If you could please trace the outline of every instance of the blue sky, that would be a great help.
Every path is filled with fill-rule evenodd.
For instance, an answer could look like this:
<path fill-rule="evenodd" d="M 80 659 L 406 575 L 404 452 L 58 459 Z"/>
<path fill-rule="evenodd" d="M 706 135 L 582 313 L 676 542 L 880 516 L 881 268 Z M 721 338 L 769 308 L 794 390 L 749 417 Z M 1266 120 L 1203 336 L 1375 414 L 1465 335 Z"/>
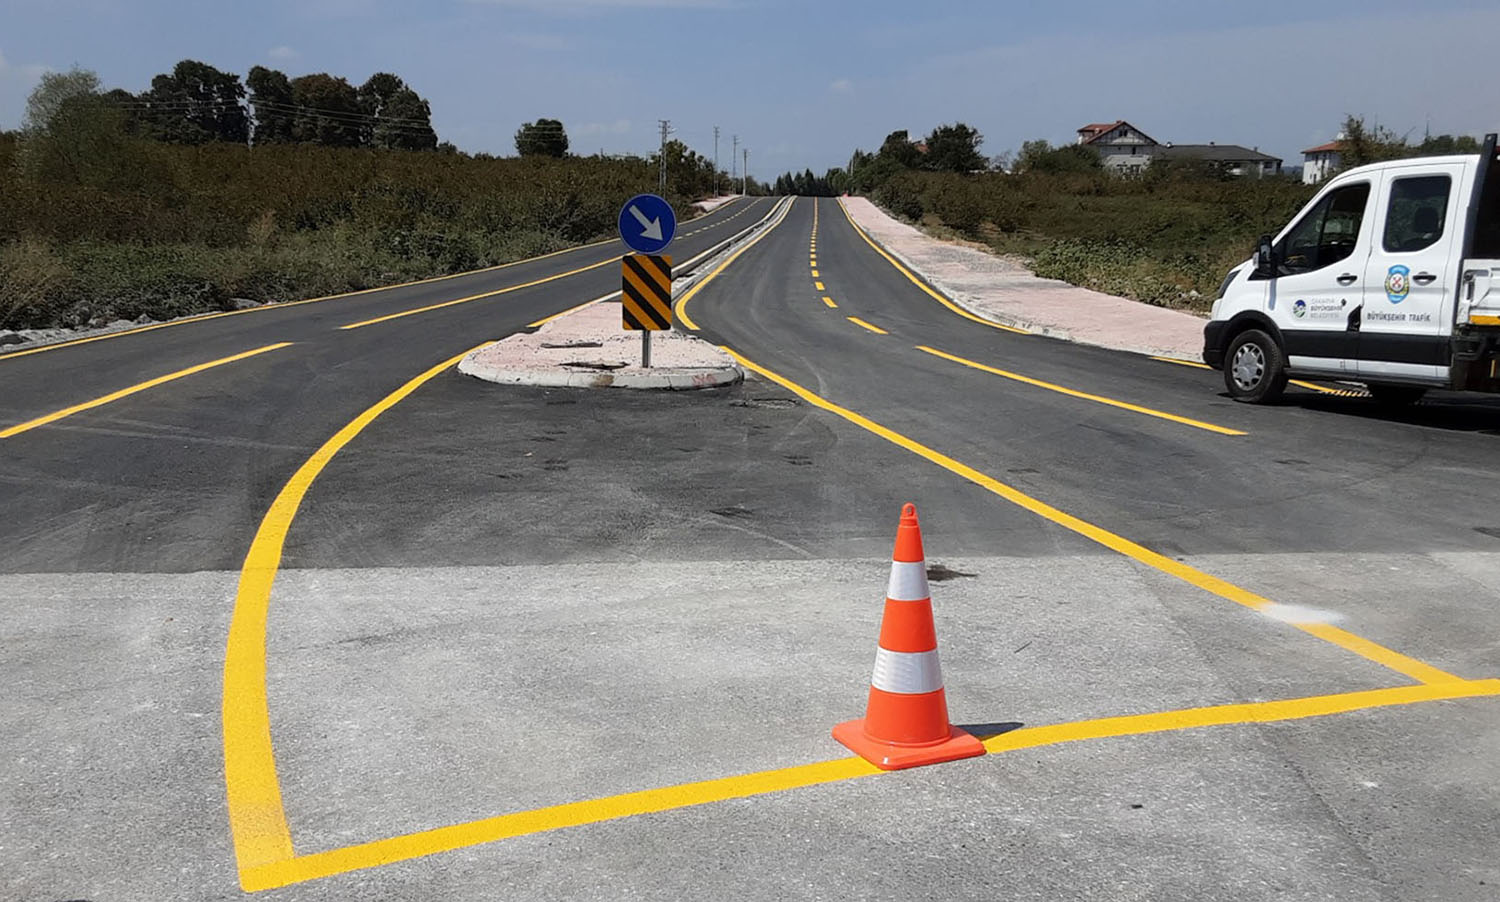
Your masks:
<path fill-rule="evenodd" d="M 0 128 L 18 126 L 26 94 L 42 71 L 78 65 L 98 71 L 108 86 L 138 90 L 184 56 L 242 73 L 259 63 L 297 74 L 327 70 L 358 83 L 378 69 L 397 72 L 432 102 L 438 134 L 467 150 L 510 153 L 517 124 L 542 116 L 564 120 L 576 151 L 645 152 L 655 146 L 657 118 L 670 118 L 682 139 L 704 154 L 713 152 L 713 125 L 722 126 L 721 158 L 727 169 L 731 134 L 751 149 L 751 172 L 763 178 L 786 169 L 839 165 L 854 147 L 874 148 L 894 128 L 920 132 L 959 119 L 980 128 L 989 154 L 1012 150 L 1031 137 L 1067 142 L 1080 124 L 1125 118 L 1160 141 L 1240 143 L 1300 162 L 1300 149 L 1329 138 L 1347 111 L 1401 130 L 1474 133 L 1500 129 L 1500 67 L 1495 56 L 1500 7 L 1492 2 L 1343 0 L 1268 5 L 1190 0 L 1051 3 L 738 0 L 276 0 L 242 3 L 171 0 L 0 0 Z"/>

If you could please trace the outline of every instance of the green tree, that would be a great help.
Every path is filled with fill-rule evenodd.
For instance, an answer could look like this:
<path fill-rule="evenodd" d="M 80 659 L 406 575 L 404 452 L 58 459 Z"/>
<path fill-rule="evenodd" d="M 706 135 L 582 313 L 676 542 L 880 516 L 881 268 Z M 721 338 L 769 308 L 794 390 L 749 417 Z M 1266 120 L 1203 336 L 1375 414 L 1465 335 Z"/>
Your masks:
<path fill-rule="evenodd" d="M 921 152 L 911 140 L 906 130 L 899 130 L 892 133 L 886 137 L 878 153 L 878 158 L 892 163 L 901 168 L 915 168 L 919 165 L 922 156 Z"/>
<path fill-rule="evenodd" d="M 1382 161 L 1401 158 L 1409 155 L 1409 149 L 1404 139 L 1385 127 L 1376 125 L 1367 127 L 1362 117 L 1350 115 L 1345 118 L 1342 137 L 1339 141 L 1340 146 L 1341 166 L 1346 169 Z"/>
<path fill-rule="evenodd" d="M 245 90 L 237 74 L 223 72 L 210 65 L 195 60 L 183 60 L 174 67 L 171 73 L 155 76 L 150 89 L 139 98 L 145 105 L 143 120 L 145 132 L 154 138 L 172 143 L 196 145 L 216 141 L 246 143 L 249 138 L 249 118 L 243 105 Z"/>
<path fill-rule="evenodd" d="M 81 96 L 98 96 L 102 84 L 96 73 L 75 67 L 66 72 L 51 72 L 43 74 L 37 86 L 28 98 L 22 128 L 31 133 L 45 132 L 59 109 L 70 99 Z"/>
<path fill-rule="evenodd" d="M 1464 135 L 1457 136 L 1446 134 L 1426 137 L 1416 149 L 1420 155 L 1434 156 L 1439 155 L 1472 154 L 1479 153 L 1482 148 L 1480 141 L 1475 137 Z"/>
<path fill-rule="evenodd" d="M 1102 169 L 1102 161 L 1097 150 L 1087 145 L 1071 144 L 1053 147 L 1045 140 L 1025 141 L 1014 165 L 1014 171 L 1018 173 L 1031 172 L 1051 173 L 1090 172 Z"/>
<path fill-rule="evenodd" d="M 291 80 L 294 104 L 298 108 L 293 127 L 293 136 L 296 141 L 338 147 L 357 147 L 362 143 L 362 118 L 356 90 L 346 79 L 319 72 Z"/>
<path fill-rule="evenodd" d="M 560 120 L 542 118 L 532 123 L 523 124 L 515 134 L 515 143 L 518 154 L 522 156 L 545 156 L 561 158 L 567 155 L 570 144 L 563 124 Z"/>
<path fill-rule="evenodd" d="M 254 112 L 253 140 L 255 144 L 260 145 L 289 143 L 293 141 L 296 116 L 292 84 L 285 73 L 256 65 L 250 71 L 246 80 L 250 93 L 249 100 Z"/>
<path fill-rule="evenodd" d="M 967 173 L 987 169 L 987 161 L 979 149 L 983 142 L 983 136 L 975 129 L 961 122 L 935 128 L 926 139 L 927 151 L 921 162 L 921 168 L 931 171 L 961 173 Z"/>
<path fill-rule="evenodd" d="M 366 120 L 363 130 L 363 141 L 367 145 L 383 149 L 429 150 L 437 148 L 438 140 L 430 122 L 431 113 L 429 104 L 396 75 L 382 72 L 372 76 L 358 90 L 359 105 Z"/>

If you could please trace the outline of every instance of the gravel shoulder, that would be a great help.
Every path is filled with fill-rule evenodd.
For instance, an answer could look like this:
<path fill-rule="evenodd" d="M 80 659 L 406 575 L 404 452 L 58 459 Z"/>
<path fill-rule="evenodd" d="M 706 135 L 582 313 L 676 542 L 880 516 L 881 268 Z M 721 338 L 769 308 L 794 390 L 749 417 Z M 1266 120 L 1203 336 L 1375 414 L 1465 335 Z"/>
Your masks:
<path fill-rule="evenodd" d="M 1190 313 L 1158 307 L 1039 277 L 1019 265 L 981 250 L 935 239 L 912 226 L 894 219 L 866 198 L 846 197 L 841 200 L 854 222 L 897 259 L 963 307 L 987 319 L 1047 336 L 1109 348 L 1194 361 L 1201 360 L 1203 319 Z"/>

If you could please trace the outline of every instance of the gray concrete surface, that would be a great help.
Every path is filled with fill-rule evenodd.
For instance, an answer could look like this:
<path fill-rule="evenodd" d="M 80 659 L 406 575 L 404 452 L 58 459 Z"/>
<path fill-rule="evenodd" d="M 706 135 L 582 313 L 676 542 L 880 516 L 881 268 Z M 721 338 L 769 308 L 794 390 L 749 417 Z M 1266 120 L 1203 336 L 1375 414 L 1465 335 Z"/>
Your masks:
<path fill-rule="evenodd" d="M 487 897 L 670 899 L 731 892 L 743 898 L 1300 899 L 1487 900 L 1500 875 L 1490 842 L 1500 824 L 1493 760 L 1476 752 L 1499 737 L 1495 699 L 1474 699 L 1260 726 L 1233 726 L 1031 749 L 961 763 L 541 834 L 267 892 L 271 899 Z M 281 779 L 294 840 L 303 853 L 534 807 L 844 756 L 826 730 L 862 708 L 888 564 L 882 559 L 287 571 L 277 585 L 270 628 L 271 706 Z M 10 765 L 0 823 L 0 895 L 7 898 L 200 899 L 234 897 L 219 765 L 216 680 L 233 574 L 0 576 L 2 681 L 10 686 L 0 751 Z M 1385 687 L 1400 680 L 1285 625 L 1144 572 L 1119 558 L 953 558 L 929 541 L 929 560 L 961 575 L 933 583 L 946 683 L 957 723 L 1033 725 L 1217 703 Z M 1357 560 L 1336 554 L 1297 561 L 1240 559 L 1245 576 L 1312 568 L 1358 571 Z M 1462 555 L 1406 563 L 1489 570 L 1494 560 Z M 1378 592 L 1379 573 L 1354 588 Z"/>

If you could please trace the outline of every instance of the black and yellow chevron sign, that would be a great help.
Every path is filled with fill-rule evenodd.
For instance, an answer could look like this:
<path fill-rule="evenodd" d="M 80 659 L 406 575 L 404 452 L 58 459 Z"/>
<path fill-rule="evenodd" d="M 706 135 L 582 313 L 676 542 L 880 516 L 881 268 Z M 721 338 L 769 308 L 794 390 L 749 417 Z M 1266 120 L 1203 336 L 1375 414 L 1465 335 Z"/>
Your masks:
<path fill-rule="evenodd" d="M 622 267 L 623 283 L 622 306 L 623 329 L 633 331 L 659 331 L 670 330 L 672 323 L 672 257 L 668 255 L 637 255 L 624 256 Z"/>

